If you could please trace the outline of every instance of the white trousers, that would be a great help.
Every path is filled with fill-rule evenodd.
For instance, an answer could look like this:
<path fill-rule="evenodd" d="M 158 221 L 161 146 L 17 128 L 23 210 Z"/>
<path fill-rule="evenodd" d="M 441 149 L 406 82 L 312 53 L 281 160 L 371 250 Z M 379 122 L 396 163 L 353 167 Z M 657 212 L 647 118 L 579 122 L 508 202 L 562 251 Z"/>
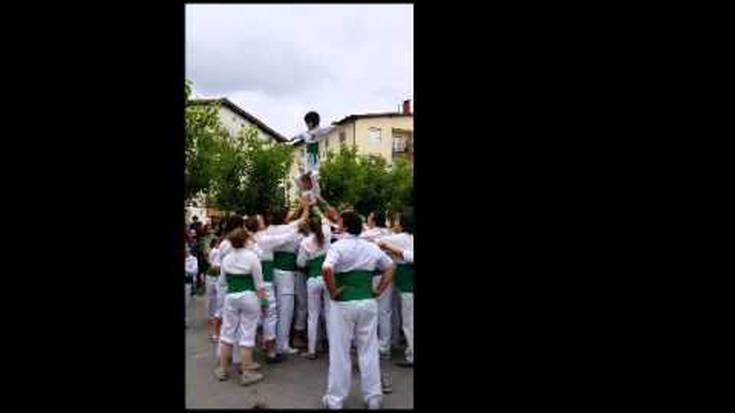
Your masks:
<path fill-rule="evenodd" d="M 235 293 L 228 293 L 225 299 L 225 305 L 223 309 L 223 322 L 220 341 L 231 345 L 238 344 L 245 347 L 254 347 L 257 324 L 260 314 L 260 304 L 255 292 L 250 291 Z"/>
<path fill-rule="evenodd" d="M 263 337 L 264 341 L 268 341 L 276 339 L 277 335 L 276 333 L 278 317 L 277 308 L 277 302 L 274 284 L 271 282 L 265 282 L 265 287 L 266 297 L 268 301 L 268 307 L 263 318 Z"/>
<path fill-rule="evenodd" d="M 406 361 L 413 362 L 413 293 L 401 293 L 401 305 L 402 327 L 407 343 L 407 347 L 405 351 Z"/>
<path fill-rule="evenodd" d="M 302 272 L 294 272 L 295 276 L 295 287 L 294 285 L 295 293 L 295 310 L 294 329 L 301 331 L 306 330 L 307 326 L 307 320 L 308 306 L 306 278 L 305 274 Z"/>
<path fill-rule="evenodd" d="M 368 403 L 373 399 L 382 400 L 382 394 L 377 335 L 377 321 L 378 305 L 375 299 L 348 301 L 332 301 L 329 306 L 328 323 L 329 345 L 329 367 L 327 391 L 322 401 L 331 409 L 341 409 L 350 391 L 352 366 L 350 354 L 350 345 L 354 338 L 358 353 L 359 367 L 361 375 L 361 387 L 364 399 Z"/>
<path fill-rule="evenodd" d="M 219 279 L 224 275 L 218 275 L 217 280 L 215 285 L 216 297 L 216 303 L 214 311 L 216 318 L 222 319 L 222 312 L 224 305 L 226 294 L 226 286 L 222 287 L 219 282 Z"/>
<path fill-rule="evenodd" d="M 391 339 L 393 347 L 398 347 L 400 344 L 401 331 L 402 327 L 401 312 L 401 298 L 397 288 L 393 285 L 392 291 L 391 304 L 392 311 L 391 324 L 392 326 L 391 331 Z"/>
<path fill-rule="evenodd" d="M 328 315 L 328 308 L 330 300 L 322 276 L 309 278 L 307 281 L 308 309 L 308 352 L 312 354 L 316 352 L 316 346 L 318 335 L 319 318 L 322 313 L 322 307 L 324 307 L 324 313 Z"/>
<path fill-rule="evenodd" d="M 286 353 L 289 346 L 289 339 L 294 310 L 294 291 L 295 277 L 293 272 L 274 269 L 274 277 L 277 300 L 276 299 L 278 316 L 276 339 L 276 351 L 279 353 Z"/>
<path fill-rule="evenodd" d="M 216 285 L 217 281 L 217 277 L 206 275 L 206 292 L 208 303 L 208 314 L 210 318 L 214 317 L 217 313 L 217 287 Z"/>
<path fill-rule="evenodd" d="M 378 328 L 379 350 L 382 353 L 390 353 L 391 347 L 392 326 L 393 300 L 393 283 L 391 283 L 382 295 L 377 299 L 378 305 Z M 373 288 L 377 288 L 382 277 L 376 275 L 373 279 Z"/>

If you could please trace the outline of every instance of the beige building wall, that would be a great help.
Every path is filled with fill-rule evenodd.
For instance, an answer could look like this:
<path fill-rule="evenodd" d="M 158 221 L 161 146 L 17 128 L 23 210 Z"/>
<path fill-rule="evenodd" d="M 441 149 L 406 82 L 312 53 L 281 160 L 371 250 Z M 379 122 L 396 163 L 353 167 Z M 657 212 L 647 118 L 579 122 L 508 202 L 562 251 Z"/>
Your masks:
<path fill-rule="evenodd" d="M 251 124 L 248 120 L 242 117 L 225 106 L 221 104 L 219 111 L 219 117 L 220 123 L 228 132 L 232 137 L 238 136 L 240 129 L 253 125 L 257 131 L 258 129 L 260 138 L 266 141 L 274 141 L 275 137 L 263 131 L 256 125 Z"/>

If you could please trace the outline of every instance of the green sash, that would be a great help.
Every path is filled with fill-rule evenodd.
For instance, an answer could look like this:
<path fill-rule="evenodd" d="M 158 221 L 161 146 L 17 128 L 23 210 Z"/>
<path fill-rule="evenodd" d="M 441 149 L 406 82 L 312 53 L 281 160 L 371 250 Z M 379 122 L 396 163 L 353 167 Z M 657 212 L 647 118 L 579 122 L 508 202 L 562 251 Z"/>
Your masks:
<path fill-rule="evenodd" d="M 359 300 L 373 298 L 372 281 L 372 272 L 364 270 L 356 270 L 348 272 L 338 273 L 335 276 L 336 289 L 343 287 L 345 288 L 339 295 L 336 301 L 346 301 Z"/>
<path fill-rule="evenodd" d="M 307 143 L 306 147 L 307 153 L 311 155 L 316 156 L 318 155 L 319 149 L 318 142 L 314 142 L 316 143 Z"/>
<path fill-rule="evenodd" d="M 308 261 L 307 266 L 307 278 L 317 277 L 322 275 L 322 266 L 326 256 L 322 254 Z"/>
<path fill-rule="evenodd" d="M 277 251 L 274 254 L 274 268 L 285 271 L 295 271 L 297 267 L 296 264 L 296 253 Z"/>
<path fill-rule="evenodd" d="M 261 261 L 262 270 L 264 282 L 271 282 L 273 281 L 273 277 L 274 263 L 271 259 L 266 261 Z"/>
<path fill-rule="evenodd" d="M 395 285 L 399 292 L 413 292 L 414 284 L 414 269 L 413 264 L 409 263 L 399 263 L 396 268 L 395 275 Z"/>
<path fill-rule="evenodd" d="M 215 267 L 211 267 L 211 265 L 207 272 L 207 275 L 210 276 L 216 277 L 220 275 L 220 273 L 219 269 L 215 269 Z"/>
<path fill-rule="evenodd" d="M 246 291 L 255 291 L 254 281 L 251 274 L 226 274 L 227 288 L 227 294 L 236 293 Z"/>

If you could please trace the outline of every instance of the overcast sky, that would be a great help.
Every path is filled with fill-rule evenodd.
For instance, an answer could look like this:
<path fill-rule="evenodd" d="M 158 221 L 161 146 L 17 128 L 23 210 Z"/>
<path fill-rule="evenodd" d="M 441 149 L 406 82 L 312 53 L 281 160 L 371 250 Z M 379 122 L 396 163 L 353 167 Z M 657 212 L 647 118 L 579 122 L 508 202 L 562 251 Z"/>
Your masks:
<path fill-rule="evenodd" d="M 193 81 L 195 95 L 199 97 L 226 97 L 289 138 L 304 130 L 303 115 L 311 109 L 320 112 L 323 127 L 345 116 L 356 113 L 396 111 L 404 99 L 413 99 L 413 10 L 411 5 L 186 5 L 186 77 Z"/>

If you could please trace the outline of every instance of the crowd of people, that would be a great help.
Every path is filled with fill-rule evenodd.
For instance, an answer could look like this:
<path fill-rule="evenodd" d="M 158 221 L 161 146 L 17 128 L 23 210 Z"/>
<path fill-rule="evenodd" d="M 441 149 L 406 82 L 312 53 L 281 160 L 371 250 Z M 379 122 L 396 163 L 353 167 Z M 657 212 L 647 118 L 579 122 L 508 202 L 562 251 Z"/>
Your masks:
<path fill-rule="evenodd" d="M 321 212 L 308 197 L 302 197 L 299 207 L 290 211 L 276 208 L 249 217 L 231 216 L 217 228 L 194 221 L 188 229 L 186 260 L 187 299 L 198 291 L 206 294 L 210 327 L 209 340 L 218 344 L 218 358 L 214 373 L 218 380 L 228 380 L 233 370 L 238 370 L 240 385 L 251 385 L 264 379 L 261 363 L 281 363 L 296 355 L 315 361 L 324 352 L 328 352 L 329 369 L 326 392 L 321 400 L 323 408 L 340 409 L 349 393 L 352 368 L 359 369 L 363 397 L 369 409 L 381 408 L 383 394 L 392 392 L 390 377 L 381 370 L 381 359 L 389 361 L 392 350 L 403 348 L 403 356 L 398 365 L 409 368 L 413 366 L 413 214 L 409 209 L 401 213 L 387 225 L 385 212 L 371 211 L 366 220 L 349 208 L 339 212 L 331 206 Z M 255 348 L 261 348 L 262 359 L 257 362 Z"/>

